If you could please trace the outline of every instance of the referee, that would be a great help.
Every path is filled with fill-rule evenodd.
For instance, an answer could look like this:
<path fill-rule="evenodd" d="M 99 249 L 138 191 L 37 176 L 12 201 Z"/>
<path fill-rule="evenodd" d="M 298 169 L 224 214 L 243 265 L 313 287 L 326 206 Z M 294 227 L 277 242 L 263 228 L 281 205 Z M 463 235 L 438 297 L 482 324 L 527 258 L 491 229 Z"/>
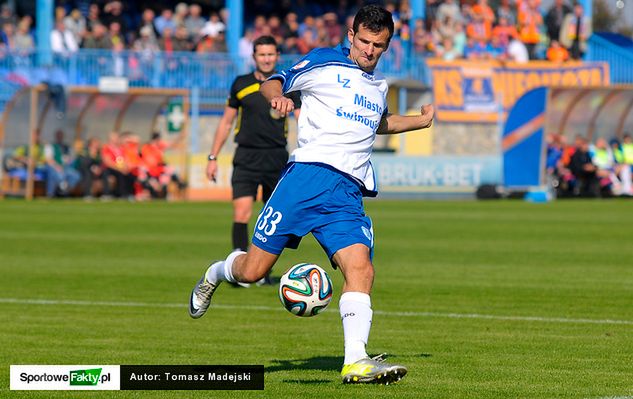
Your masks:
<path fill-rule="evenodd" d="M 239 118 L 235 129 L 235 141 L 237 145 L 233 160 L 232 193 L 234 213 L 233 217 L 232 238 L 233 249 L 247 250 L 249 241 L 248 230 L 248 223 L 252 215 L 252 210 L 259 186 L 262 186 L 264 204 L 268 200 L 279 179 L 280 175 L 288 160 L 287 143 L 287 119 L 279 115 L 259 92 L 260 84 L 273 74 L 279 57 L 279 52 L 276 41 L 272 36 L 261 36 L 253 42 L 253 54 L 256 70 L 250 74 L 238 76 L 233 82 L 224 112 L 216 131 L 214 141 L 208 159 L 206 171 L 207 177 L 212 181 L 216 180 L 218 168 L 217 157 L 228 137 L 234 121 Z M 291 97 L 295 104 L 295 116 L 298 120 L 300 106 L 299 93 L 292 93 Z M 267 277 L 266 282 L 271 283 Z"/>

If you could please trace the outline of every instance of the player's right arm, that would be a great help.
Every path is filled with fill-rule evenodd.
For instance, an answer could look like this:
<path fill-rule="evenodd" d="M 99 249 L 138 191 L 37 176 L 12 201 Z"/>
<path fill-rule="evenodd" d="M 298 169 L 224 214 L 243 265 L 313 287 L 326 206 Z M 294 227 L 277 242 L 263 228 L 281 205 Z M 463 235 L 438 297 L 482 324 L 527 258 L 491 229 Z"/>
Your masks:
<path fill-rule="evenodd" d="M 237 109 L 229 106 L 226 106 L 222 117 L 216 130 L 213 145 L 212 144 L 210 155 L 217 157 L 219 154 L 230 133 L 230 130 L 237 115 L 238 111 Z M 216 160 L 208 160 L 206 171 L 207 178 L 211 181 L 216 181 L 218 165 Z"/>
<path fill-rule="evenodd" d="M 290 114 L 294 109 L 294 100 L 284 96 L 282 90 L 282 83 L 278 80 L 271 80 L 264 81 L 260 87 L 260 92 L 270 104 L 272 109 L 274 109 L 283 117 Z"/>

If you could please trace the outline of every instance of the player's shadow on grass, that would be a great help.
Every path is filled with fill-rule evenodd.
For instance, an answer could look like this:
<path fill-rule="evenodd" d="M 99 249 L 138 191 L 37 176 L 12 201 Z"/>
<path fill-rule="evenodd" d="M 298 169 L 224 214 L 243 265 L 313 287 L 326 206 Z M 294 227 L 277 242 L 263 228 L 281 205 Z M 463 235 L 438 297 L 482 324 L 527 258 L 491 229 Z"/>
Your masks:
<path fill-rule="evenodd" d="M 335 371 L 339 371 L 343 360 L 343 358 L 339 356 L 319 356 L 305 359 L 283 360 L 275 359 L 271 361 L 272 365 L 265 367 L 265 373 L 272 373 L 280 371 L 303 370 Z"/>

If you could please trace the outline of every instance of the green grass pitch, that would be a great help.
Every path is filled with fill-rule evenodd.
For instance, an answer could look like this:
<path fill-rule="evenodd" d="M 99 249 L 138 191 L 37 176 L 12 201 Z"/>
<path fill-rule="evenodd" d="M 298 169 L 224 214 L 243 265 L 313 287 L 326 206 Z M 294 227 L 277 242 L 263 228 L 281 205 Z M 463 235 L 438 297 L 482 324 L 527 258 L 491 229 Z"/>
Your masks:
<path fill-rule="evenodd" d="M 282 309 L 275 287 L 238 289 L 222 285 L 214 298 L 215 306 L 200 320 L 190 320 L 186 308 L 189 292 L 210 260 L 224 257 L 230 249 L 231 206 L 227 203 L 86 203 L 79 201 L 38 201 L 0 200 L 0 398 L 512 398 L 633 398 L 633 204 L 629 201 L 562 201 L 546 204 L 533 204 L 520 201 L 464 202 L 367 201 L 366 208 L 374 223 L 376 277 L 373 295 L 374 321 L 368 349 L 371 354 L 387 352 L 392 360 L 409 366 L 409 375 L 398 384 L 387 386 L 344 386 L 340 381 L 343 340 L 337 305 L 342 280 L 339 272 L 329 268 L 327 259 L 313 238 L 305 237 L 298 251 L 286 250 L 272 273 L 278 277 L 290 265 L 308 260 L 326 267 L 334 281 L 335 297 L 328 310 L 315 318 L 296 318 Z M 264 391 L 127 391 L 113 392 L 9 391 L 9 364 L 262 364 L 266 367 Z"/>

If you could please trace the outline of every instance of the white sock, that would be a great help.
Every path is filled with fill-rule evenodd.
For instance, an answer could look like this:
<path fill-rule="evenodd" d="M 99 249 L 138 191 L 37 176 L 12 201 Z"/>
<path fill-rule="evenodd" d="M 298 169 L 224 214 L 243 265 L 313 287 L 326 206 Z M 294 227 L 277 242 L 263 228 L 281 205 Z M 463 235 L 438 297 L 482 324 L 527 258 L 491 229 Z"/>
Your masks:
<path fill-rule="evenodd" d="M 233 252 L 227 257 L 225 261 L 217 262 L 208 268 L 206 275 L 208 281 L 213 284 L 217 284 L 223 281 L 227 281 L 231 283 L 237 282 L 233 275 L 232 270 L 233 263 L 236 258 L 240 255 L 247 253 L 239 250 Z"/>
<path fill-rule="evenodd" d="M 361 292 L 346 292 L 341 295 L 339 303 L 339 308 L 344 330 L 345 354 L 344 364 L 350 364 L 368 356 L 365 349 L 368 339 L 371 326 L 373 312 L 371 308 L 371 300 L 369 295 Z"/>

